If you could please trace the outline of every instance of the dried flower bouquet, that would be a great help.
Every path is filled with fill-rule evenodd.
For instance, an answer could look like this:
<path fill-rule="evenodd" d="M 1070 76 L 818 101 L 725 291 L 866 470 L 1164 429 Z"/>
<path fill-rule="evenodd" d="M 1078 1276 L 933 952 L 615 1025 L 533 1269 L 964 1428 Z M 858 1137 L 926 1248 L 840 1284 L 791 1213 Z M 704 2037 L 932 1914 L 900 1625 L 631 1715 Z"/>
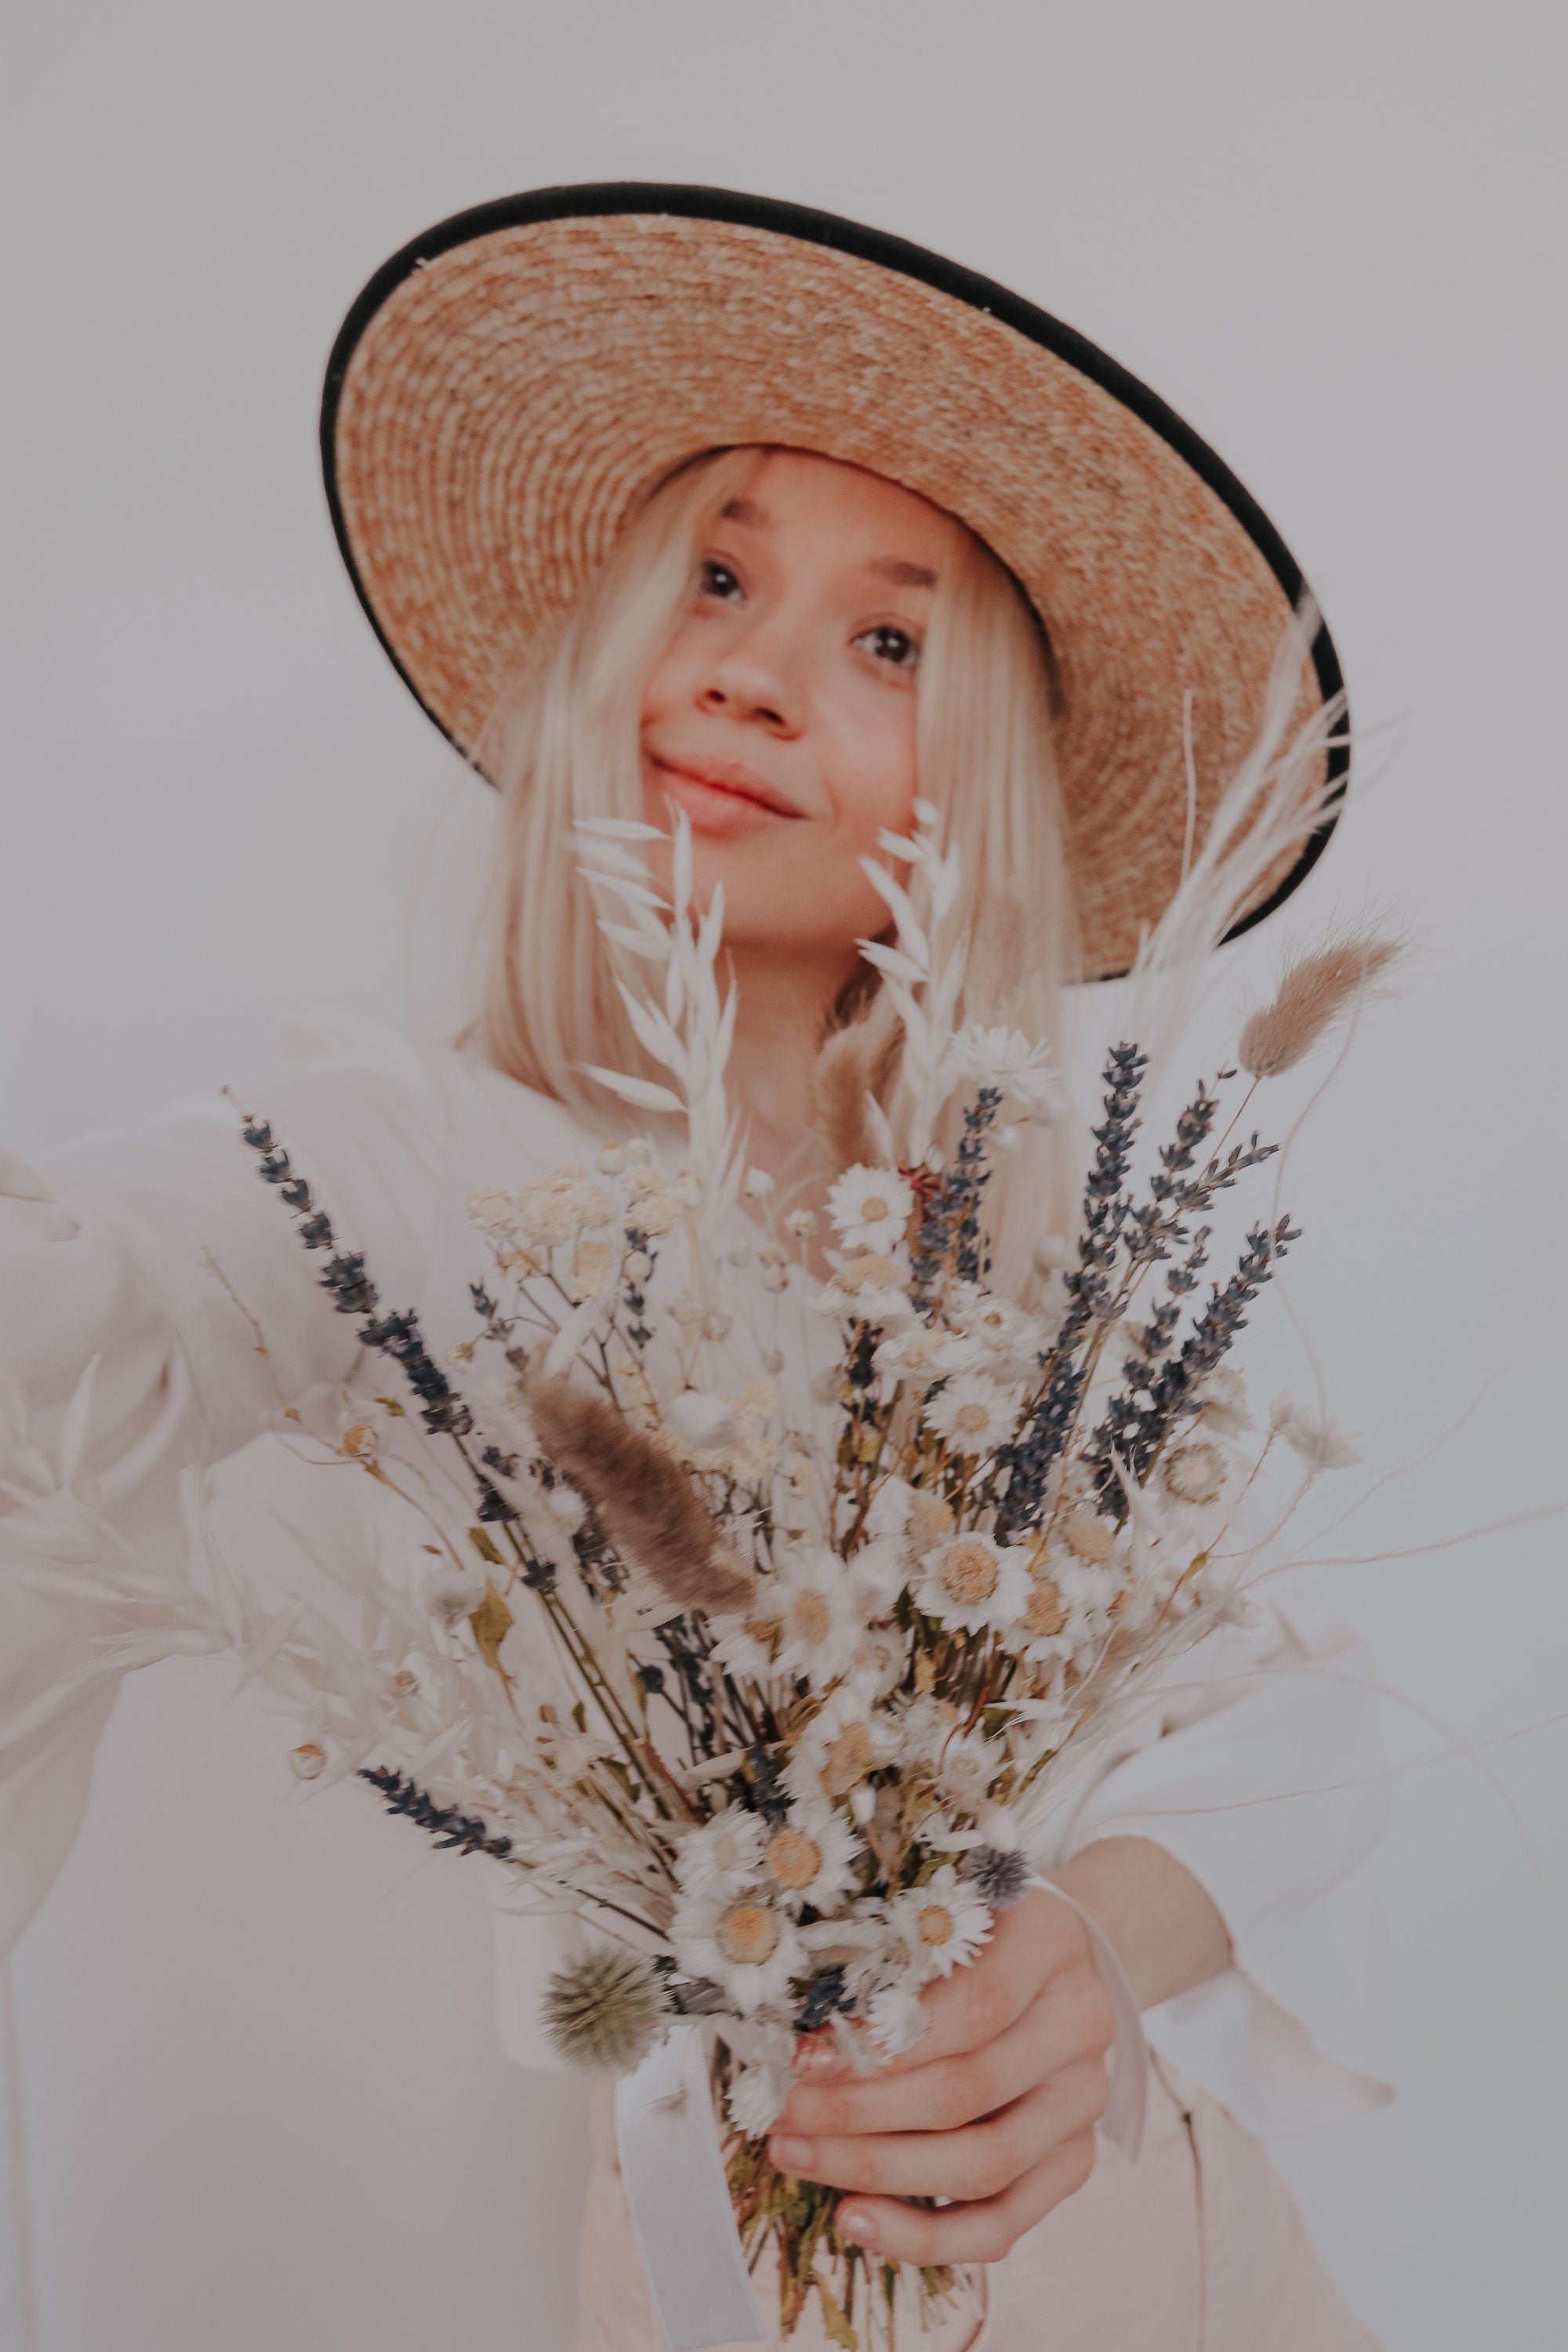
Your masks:
<path fill-rule="evenodd" d="M 611 940 L 657 976 L 622 994 L 659 1081 L 597 1071 L 608 1091 L 683 1131 L 679 1154 L 642 1136 L 467 1206 L 490 1253 L 472 1339 L 438 1364 L 414 1314 L 390 1308 L 264 1119 L 246 1118 L 244 1138 L 321 1268 L 331 1302 L 403 1376 L 405 1394 L 353 1405 L 335 1447 L 396 1498 L 405 1540 L 373 1558 L 312 1544 L 311 1558 L 356 1613 L 267 1602 L 235 1580 L 194 1508 L 192 1566 L 175 1572 L 132 1556 L 100 1522 L 78 1463 L 90 1375 L 51 1464 L 20 1433 L 8 1488 L 54 1578 L 108 1612 L 107 1671 L 181 1651 L 226 1652 L 295 1713 L 294 1771 L 321 1784 L 359 1773 L 442 1844 L 490 1856 L 530 1905 L 578 1913 L 599 1932 L 595 1948 L 553 1979 L 547 2021 L 566 2057 L 613 2074 L 635 2069 L 677 2017 L 712 2018 L 733 2204 L 748 2253 L 776 2258 L 785 2334 L 814 2295 L 833 2340 L 851 2347 L 891 2329 L 900 2278 L 836 2235 L 838 2191 L 777 2176 L 765 2137 L 788 2092 L 795 2036 L 829 2028 L 858 2065 L 912 2048 L 923 2030 L 922 1987 L 972 1960 L 1029 1881 L 1037 1827 L 1064 1773 L 1122 1725 L 1164 1663 L 1239 1612 L 1261 1539 L 1246 1515 L 1264 1459 L 1282 1443 L 1314 1474 L 1354 1455 L 1336 1432 L 1283 1403 L 1258 1432 L 1229 1351 L 1296 1231 L 1286 1219 L 1254 1225 L 1237 1265 L 1204 1289 L 1215 1202 L 1276 1149 L 1237 1130 L 1253 1087 L 1299 1059 L 1389 959 L 1384 943 L 1352 939 L 1300 960 L 1244 1034 L 1240 1063 L 1195 1092 L 1142 1183 L 1133 1169 L 1145 1056 L 1131 1043 L 1110 1052 L 1079 1231 L 1032 1312 L 987 1287 L 986 1194 L 1016 1122 L 1060 1116 L 1061 1081 L 1034 1041 L 958 1021 L 965 942 L 951 934 L 959 876 L 927 808 L 867 869 L 888 907 L 891 940 L 865 945 L 901 1026 L 900 1137 L 836 1046 L 836 1083 L 873 1156 L 842 1169 L 826 1196 L 829 1278 L 812 1279 L 813 1213 L 775 1213 L 771 1179 L 747 1167 L 723 1082 L 735 1006 L 718 981 L 722 906 L 693 914 L 688 835 L 677 834 L 671 904 L 650 890 L 634 824 L 585 827 L 584 853 Z M 951 2274 L 925 2273 L 916 2294 L 942 2294 Z"/>

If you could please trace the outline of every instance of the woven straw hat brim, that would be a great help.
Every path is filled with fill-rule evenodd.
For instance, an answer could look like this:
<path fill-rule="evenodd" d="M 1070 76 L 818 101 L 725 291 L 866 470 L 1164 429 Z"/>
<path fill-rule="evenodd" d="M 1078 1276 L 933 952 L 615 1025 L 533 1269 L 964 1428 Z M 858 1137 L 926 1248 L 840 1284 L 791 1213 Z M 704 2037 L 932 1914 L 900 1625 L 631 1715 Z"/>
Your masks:
<path fill-rule="evenodd" d="M 638 505 L 676 467 L 705 450 L 756 443 L 807 448 L 886 475 L 961 517 L 1012 570 L 1037 607 L 1056 654 L 1062 696 L 1058 751 L 1086 971 L 1102 977 L 1125 970 L 1180 881 L 1188 814 L 1183 705 L 1189 695 L 1200 842 L 1206 816 L 1257 737 L 1270 669 L 1305 587 L 1300 569 L 1258 505 L 1207 446 L 1149 391 L 1076 332 L 994 284 L 919 248 L 818 212 L 717 190 L 619 184 L 537 191 L 466 212 L 417 237 L 377 271 L 348 315 L 329 363 L 321 431 L 328 493 L 342 550 L 365 611 L 401 675 L 442 731 L 470 758 L 499 691 L 552 637 Z M 1338 805 L 1263 882 L 1231 935 L 1264 919 L 1302 881 L 1331 831 Z M 1302 672 L 1299 720 L 1343 691 L 1334 645 L 1321 626 Z M 1342 723 L 1313 781 L 1342 795 L 1348 760 Z"/>

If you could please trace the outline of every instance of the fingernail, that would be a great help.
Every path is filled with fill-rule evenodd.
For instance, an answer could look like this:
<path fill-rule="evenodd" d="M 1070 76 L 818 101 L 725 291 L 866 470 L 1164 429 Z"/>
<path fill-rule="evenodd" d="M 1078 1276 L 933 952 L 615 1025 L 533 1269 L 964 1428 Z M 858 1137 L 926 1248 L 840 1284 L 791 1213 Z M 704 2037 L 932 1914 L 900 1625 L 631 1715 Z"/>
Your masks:
<path fill-rule="evenodd" d="M 839 2071 L 842 2063 L 836 2044 L 829 2041 L 806 2040 L 798 2044 L 795 2061 L 795 2069 L 800 2074 L 818 2078 Z"/>
<path fill-rule="evenodd" d="M 813 2144 L 805 2139 L 778 2136 L 772 2142 L 771 2150 L 773 2161 L 778 2169 L 792 2176 L 797 2176 L 810 2169 L 814 2157 Z"/>
<path fill-rule="evenodd" d="M 837 2224 L 839 2237 L 870 2249 L 875 2249 L 879 2232 L 876 2218 L 864 2209 L 849 2206 L 840 2210 Z"/>

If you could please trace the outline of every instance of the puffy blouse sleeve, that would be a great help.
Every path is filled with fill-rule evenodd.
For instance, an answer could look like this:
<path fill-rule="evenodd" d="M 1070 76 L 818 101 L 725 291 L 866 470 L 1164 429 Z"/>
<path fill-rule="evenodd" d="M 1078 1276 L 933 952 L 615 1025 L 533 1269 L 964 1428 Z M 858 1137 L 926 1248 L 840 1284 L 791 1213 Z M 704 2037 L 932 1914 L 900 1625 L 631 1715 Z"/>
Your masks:
<path fill-rule="evenodd" d="M 271 1426 L 289 1405 L 305 1417 L 355 1371 L 362 1353 L 353 1320 L 334 1315 L 290 1220 L 241 1140 L 234 1106 L 217 1096 L 179 1104 L 127 1129 L 100 1134 L 31 1166 L 0 1153 L 0 1953 L 22 1932 L 63 1862 L 86 1803 L 93 1751 L 112 1704 L 113 1685 L 79 1677 L 100 1642 L 98 1624 L 23 1541 L 30 1494 L 57 1482 L 76 1446 L 83 1371 L 97 1360 L 77 1482 L 90 1480 L 93 1507 L 127 1541 L 152 1553 L 181 1541 L 181 1474 L 215 1464 Z M 409 1098 L 418 1065 L 407 1068 L 289 1064 L 258 1085 L 255 1106 L 277 1121 L 331 1207 L 339 1181 L 373 1213 L 364 1171 L 383 1171 L 377 1196 L 404 1191 L 423 1105 Z M 418 1235 L 384 1217 L 377 1235 L 397 1287 L 417 1279 Z"/>
<path fill-rule="evenodd" d="M 1383 1830 L 1388 1801 L 1370 1656 L 1351 1631 L 1304 1603 L 1267 1610 L 1257 1625 L 1212 1635 L 1172 1669 L 1147 1717 L 1114 1748 L 1058 1830 L 1058 1861 L 1108 1836 L 1138 1836 L 1158 1843 L 1184 1864 L 1214 1900 L 1231 1935 L 1232 1964 L 1215 1979 L 1149 2011 L 1144 2021 L 1152 2043 L 1222 2099 L 1248 2129 L 1279 2136 L 1384 2104 L 1390 2096 L 1382 2052 L 1382 1928 L 1377 1899 L 1362 1864 Z"/>

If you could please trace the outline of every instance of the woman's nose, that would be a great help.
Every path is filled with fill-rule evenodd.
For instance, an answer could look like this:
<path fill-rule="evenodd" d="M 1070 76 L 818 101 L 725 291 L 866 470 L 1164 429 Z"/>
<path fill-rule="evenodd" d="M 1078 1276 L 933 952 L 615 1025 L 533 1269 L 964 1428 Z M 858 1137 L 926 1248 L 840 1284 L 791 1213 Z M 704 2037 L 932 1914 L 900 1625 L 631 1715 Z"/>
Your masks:
<path fill-rule="evenodd" d="M 732 646 L 713 667 L 700 688 L 697 701 L 705 711 L 762 725 L 774 732 L 788 734 L 798 731 L 800 722 L 799 694 L 781 662 L 768 659 L 761 647 Z"/>

